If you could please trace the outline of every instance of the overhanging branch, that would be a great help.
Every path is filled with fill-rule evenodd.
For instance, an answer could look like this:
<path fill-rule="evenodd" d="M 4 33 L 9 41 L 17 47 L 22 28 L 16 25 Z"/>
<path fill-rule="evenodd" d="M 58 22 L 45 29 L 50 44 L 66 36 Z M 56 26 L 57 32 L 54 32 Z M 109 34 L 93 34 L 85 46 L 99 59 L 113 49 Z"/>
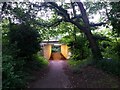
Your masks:
<path fill-rule="evenodd" d="M 63 9 L 62 7 L 57 5 L 57 4 L 53 2 L 49 2 L 49 4 L 50 4 L 55 8 L 57 9 L 58 16 L 59 15 L 63 17 L 65 21 L 69 21 L 70 19 L 70 17 L 67 11 L 68 10 Z"/>
<path fill-rule="evenodd" d="M 54 22 L 50 23 L 42 23 L 35 20 L 33 21 L 35 25 L 36 24 L 39 25 L 43 27 L 54 27 L 60 24 L 63 20 L 64 19 L 58 19 Z"/>
<path fill-rule="evenodd" d="M 79 24 L 79 23 L 72 20 L 70 20 L 70 22 L 78 27 L 81 31 L 85 32 L 86 28 Z"/>
<path fill-rule="evenodd" d="M 71 18 L 73 20 L 78 18 L 82 18 L 82 16 L 81 15 L 77 15 Z"/>
<path fill-rule="evenodd" d="M 101 26 L 107 24 L 103 22 L 99 23 L 91 23 L 90 26 L 91 27 Z"/>

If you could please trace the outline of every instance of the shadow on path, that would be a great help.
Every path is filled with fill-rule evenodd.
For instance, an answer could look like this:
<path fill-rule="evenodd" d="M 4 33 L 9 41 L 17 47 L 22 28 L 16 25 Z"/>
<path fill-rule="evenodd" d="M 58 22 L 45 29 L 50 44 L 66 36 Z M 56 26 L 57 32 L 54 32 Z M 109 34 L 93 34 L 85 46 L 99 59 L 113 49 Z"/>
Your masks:
<path fill-rule="evenodd" d="M 32 88 L 68 88 L 72 85 L 71 84 L 68 78 L 68 77 L 64 72 L 63 67 L 67 65 L 67 62 L 62 60 L 56 60 L 52 61 L 52 59 L 49 64 L 49 71 L 47 75 L 45 75 L 47 76 L 43 78 L 39 80 L 38 80 L 35 82 L 34 83 L 32 86 Z"/>

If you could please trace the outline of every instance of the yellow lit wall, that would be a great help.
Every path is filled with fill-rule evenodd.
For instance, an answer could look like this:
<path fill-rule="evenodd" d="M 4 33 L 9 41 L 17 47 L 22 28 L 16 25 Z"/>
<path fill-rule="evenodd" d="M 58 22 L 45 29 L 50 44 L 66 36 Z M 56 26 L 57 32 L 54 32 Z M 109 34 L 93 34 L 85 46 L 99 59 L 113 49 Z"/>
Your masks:
<path fill-rule="evenodd" d="M 50 44 L 46 44 L 43 48 L 44 57 L 49 60 L 49 59 L 51 55 L 51 45 Z"/>
<path fill-rule="evenodd" d="M 52 53 L 53 60 L 61 60 L 61 56 L 60 52 L 56 52 Z"/>
<path fill-rule="evenodd" d="M 61 45 L 61 52 L 63 56 L 67 59 L 68 55 L 68 46 L 66 45 Z"/>

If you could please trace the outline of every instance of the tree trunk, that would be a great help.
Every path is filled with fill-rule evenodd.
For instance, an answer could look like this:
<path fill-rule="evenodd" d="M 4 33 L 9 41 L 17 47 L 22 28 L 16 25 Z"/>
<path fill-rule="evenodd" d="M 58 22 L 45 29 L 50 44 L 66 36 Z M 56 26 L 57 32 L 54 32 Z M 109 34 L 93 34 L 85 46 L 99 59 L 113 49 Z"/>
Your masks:
<path fill-rule="evenodd" d="M 100 50 L 96 42 L 96 41 L 93 36 L 90 29 L 89 20 L 85 9 L 82 3 L 81 2 L 77 2 L 79 8 L 81 12 L 82 18 L 85 25 L 85 29 L 83 31 L 85 34 L 89 42 L 92 52 L 94 58 L 98 60 L 101 59 L 102 59 L 102 55 Z M 80 29 L 79 26 L 78 28 Z"/>
<path fill-rule="evenodd" d="M 83 32 L 86 36 L 89 42 L 89 44 L 91 48 L 92 53 L 94 58 L 98 60 L 103 58 L 101 52 L 95 39 L 94 38 L 92 33 L 91 32 L 90 28 L 87 27 L 81 30 L 81 28 L 79 24 L 79 23 L 72 21 L 70 22 L 75 25 L 79 28 L 80 31 L 84 31 Z"/>
<path fill-rule="evenodd" d="M 94 58 L 98 60 L 102 59 L 103 58 L 99 47 L 91 32 L 90 30 L 89 32 L 85 32 L 85 34 L 89 42 L 90 47 L 93 55 L 93 59 Z"/>

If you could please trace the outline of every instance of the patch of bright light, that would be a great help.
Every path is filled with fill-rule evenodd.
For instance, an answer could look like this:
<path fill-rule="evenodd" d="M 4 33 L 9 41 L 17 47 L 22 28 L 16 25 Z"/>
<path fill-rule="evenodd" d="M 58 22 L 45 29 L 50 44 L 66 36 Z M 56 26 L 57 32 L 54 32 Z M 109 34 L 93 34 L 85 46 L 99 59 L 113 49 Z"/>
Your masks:
<path fill-rule="evenodd" d="M 70 0 L 65 0 L 65 3 L 70 3 Z"/>
<path fill-rule="evenodd" d="M 47 11 L 47 12 L 43 10 L 42 10 L 37 13 L 37 17 L 43 19 L 43 20 L 47 20 L 51 18 L 52 17 L 52 13 L 54 13 L 50 10 Z"/>
<path fill-rule="evenodd" d="M 91 16 L 93 17 L 89 19 L 90 22 L 94 22 L 95 23 L 99 22 L 100 18 L 100 14 L 98 13 Z"/>
<path fill-rule="evenodd" d="M 60 46 L 62 44 L 57 43 L 53 44 L 56 46 Z"/>

